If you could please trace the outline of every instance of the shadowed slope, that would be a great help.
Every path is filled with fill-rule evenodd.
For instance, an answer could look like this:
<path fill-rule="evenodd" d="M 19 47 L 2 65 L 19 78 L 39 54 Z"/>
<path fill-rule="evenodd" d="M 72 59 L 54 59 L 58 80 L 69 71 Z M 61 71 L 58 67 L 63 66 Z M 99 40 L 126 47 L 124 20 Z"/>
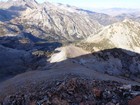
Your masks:
<path fill-rule="evenodd" d="M 137 64 L 136 59 L 139 63 L 140 59 L 140 55 L 136 53 L 130 51 L 119 49 L 109 49 L 111 50 L 107 50 L 99 52 L 93 54 L 83 55 L 78 57 L 70 58 L 66 60 L 56 63 L 50 64 L 48 63 L 45 67 L 41 68 L 38 68 L 38 71 L 33 71 L 24 73 L 17 76 L 2 83 L 1 84 L 1 88 L 0 90 L 4 91 L 4 90 L 9 88 L 7 87 L 11 87 L 14 89 L 13 91 L 16 91 L 16 89 L 20 88 L 20 83 L 21 85 L 26 87 L 27 83 L 26 81 L 29 81 L 28 84 L 35 82 L 37 86 L 40 80 L 41 81 L 51 81 L 56 79 L 60 79 L 64 77 L 65 77 L 66 74 L 73 74 L 81 76 L 88 78 L 91 78 L 101 80 L 111 80 L 118 81 L 123 83 L 132 84 L 139 84 L 140 81 L 136 79 L 139 78 L 140 71 L 139 70 L 139 64 Z M 120 63 L 121 61 L 121 66 L 117 64 L 118 59 Z M 134 66 L 134 68 L 130 69 L 131 66 Z M 11 92 L 13 92 L 12 91 L 8 91 Z M 124 75 L 127 74 L 129 75 Z M 134 82 L 137 81 L 139 82 Z"/>
<path fill-rule="evenodd" d="M 32 70 L 36 70 L 39 66 L 42 66 L 46 64 L 46 61 L 47 57 L 49 54 L 51 52 L 56 48 L 61 46 L 63 44 L 56 42 L 47 42 L 47 41 L 36 37 L 29 33 L 21 33 L 20 35 L 11 37 L 0 37 L 0 62 L 1 60 L 0 67 L 0 80 L 4 79 L 2 78 L 7 78 L 13 76 L 14 76 L 21 73 Z"/>

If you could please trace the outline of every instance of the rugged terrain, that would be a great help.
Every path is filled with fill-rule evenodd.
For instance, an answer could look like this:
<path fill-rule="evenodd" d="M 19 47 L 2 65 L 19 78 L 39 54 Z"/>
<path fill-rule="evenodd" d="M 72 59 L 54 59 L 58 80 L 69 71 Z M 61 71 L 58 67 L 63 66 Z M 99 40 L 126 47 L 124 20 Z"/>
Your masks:
<path fill-rule="evenodd" d="M 139 28 L 140 24 L 137 22 L 132 21 L 127 19 L 122 22 L 115 23 L 111 25 L 107 26 L 100 32 L 95 35 L 91 35 L 90 37 L 83 41 L 76 43 L 76 46 L 80 47 L 84 49 L 93 53 L 93 59 L 92 57 L 86 58 L 86 56 L 83 60 L 85 66 L 89 67 L 101 72 L 105 72 L 112 75 L 124 75 L 129 77 L 130 78 L 131 78 L 130 74 L 139 74 L 136 76 L 137 75 L 133 76 L 136 77 L 140 74 L 140 59 L 139 55 L 140 49 L 139 38 L 140 32 Z"/>
<path fill-rule="evenodd" d="M 112 81 L 103 81 L 91 80 L 83 78 L 76 76 L 76 79 L 74 75 L 69 75 L 64 79 L 60 81 L 54 81 L 50 83 L 46 83 L 45 81 L 40 82 L 39 86 L 37 86 L 34 84 L 28 86 L 30 87 L 22 88 L 21 91 L 6 97 L 3 103 L 5 105 L 11 104 L 16 105 L 42 105 L 74 105 L 72 104 L 79 105 L 126 105 L 139 105 L 140 99 L 138 95 L 138 92 L 140 88 L 139 86 L 124 85 L 120 83 Z M 32 86 L 32 90 L 28 88 L 31 88 Z M 50 85 L 45 85 L 48 84 Z"/>
<path fill-rule="evenodd" d="M 38 4 L 36 1 L 32 0 L 33 1 L 25 0 L 10 0 L 7 2 L 1 3 L 2 6 L 0 6 L 2 8 L 1 10 L 0 19 L 2 22 L 0 25 L 1 28 L 2 26 L 1 35 L 3 36 L 8 34 L 12 34 L 17 35 L 17 33 L 23 32 L 29 32 L 40 38 L 45 38 L 51 40 L 67 40 L 72 41 L 76 39 L 82 39 L 88 36 L 88 35 L 96 33 L 102 26 L 95 20 L 90 17 L 87 12 L 80 11 L 78 8 L 65 5 L 57 4 L 52 4 L 48 2 L 46 2 L 42 4 Z M 8 15 L 9 16 L 5 16 L 5 11 L 6 13 L 7 11 L 6 15 Z M 8 21 L 9 22 L 5 22 L 3 21 Z"/>
<path fill-rule="evenodd" d="M 140 48 L 139 50 L 140 44 L 139 42 L 140 38 L 139 40 L 140 32 L 140 23 L 133 21 L 129 19 L 125 19 L 124 21 L 115 23 L 111 25 L 107 26 L 102 29 L 102 31 L 101 31 L 95 35 L 91 35 L 90 37 L 85 40 L 85 43 L 92 43 L 93 45 L 93 47 L 89 48 L 89 49 L 94 51 L 94 47 L 97 51 L 97 49 L 100 50 L 115 48 L 122 48 L 128 50 L 132 50 L 130 51 L 138 52 L 139 54 L 140 50 L 139 52 Z"/>
<path fill-rule="evenodd" d="M 9 0 L 6 2 L 0 2 L 0 105 L 52 105 L 139 105 L 140 85 L 140 30 L 139 15 L 132 13 L 133 14 L 120 14 L 116 16 L 110 16 L 106 14 L 98 13 L 68 5 L 59 4 L 55 4 L 47 2 L 40 4 L 33 0 Z"/>

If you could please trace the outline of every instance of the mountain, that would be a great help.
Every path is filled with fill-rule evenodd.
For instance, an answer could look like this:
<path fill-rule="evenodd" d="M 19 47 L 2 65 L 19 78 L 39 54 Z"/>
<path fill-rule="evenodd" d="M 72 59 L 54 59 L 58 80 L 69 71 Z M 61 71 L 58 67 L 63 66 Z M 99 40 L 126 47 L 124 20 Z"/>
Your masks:
<path fill-rule="evenodd" d="M 4 47 L 4 49 L 10 49 L 14 52 L 16 51 L 20 53 L 22 52 L 31 54 L 30 57 L 34 62 L 28 63 L 31 64 L 38 63 L 31 57 L 35 55 L 35 59 L 39 59 L 39 69 L 44 71 L 45 67 L 41 65 L 40 60 L 44 62 L 47 69 L 56 63 L 61 63 L 61 62 L 70 58 L 75 59 L 69 62 L 71 63 L 73 62 L 83 67 L 87 67 L 103 73 L 109 73 L 109 75 L 113 75 L 118 76 L 130 73 L 134 75 L 139 72 L 139 61 L 136 59 L 139 59 L 138 53 L 140 53 L 140 23 L 134 21 L 126 18 L 123 22 L 120 18 L 112 17 L 108 15 L 94 12 L 82 9 L 72 6 L 60 4 L 54 4 L 47 2 L 40 4 L 33 0 L 10 0 L 7 2 L 1 2 L 0 17 L 0 45 Z M 62 46 L 61 41 L 70 42 L 74 41 L 77 46 L 82 48 L 78 48 L 74 46 L 67 46 L 68 42 L 64 47 L 53 50 L 58 47 Z M 85 55 L 97 52 L 101 52 L 89 57 Z M 77 59 L 78 56 L 84 56 L 86 57 L 80 57 L 80 59 Z M 12 61 L 9 65 L 15 65 Z M 5 57 L 6 60 L 11 58 L 9 57 Z M 22 59 L 19 56 L 17 59 L 18 60 Z M 131 59 L 131 62 L 127 62 L 127 60 Z M 9 56 L 13 55 L 7 52 Z M 34 69 L 38 71 L 38 67 Z"/>
<path fill-rule="evenodd" d="M 127 13 L 129 14 L 124 13 L 116 16 L 114 17 L 121 21 L 125 20 L 126 19 L 130 19 L 134 21 L 140 22 L 140 16 L 139 12 L 136 12 L 132 13 Z"/>
<path fill-rule="evenodd" d="M 82 58 L 81 63 L 83 59 L 83 63 L 82 64 L 89 68 L 91 68 L 100 72 L 107 73 L 111 75 L 123 75 L 124 77 L 125 73 L 129 78 L 133 78 L 132 74 L 133 75 L 138 78 L 140 77 L 135 75 L 138 74 L 140 73 L 139 57 L 140 49 L 140 24 L 129 19 L 128 21 L 128 19 L 121 22 L 115 23 L 111 25 L 107 26 L 100 32 L 95 35 L 92 35 L 83 41 L 77 43 L 76 46 L 80 47 L 84 49 L 93 53 L 93 56 L 91 57 Z M 114 49 L 115 50 L 110 50 L 110 49 Z M 97 53 L 99 52 L 100 50 L 100 53 Z"/>
<path fill-rule="evenodd" d="M 33 0 L 10 0 L 7 2 L 0 2 L 0 105 L 73 105 L 125 105 L 135 105 L 131 100 L 140 94 L 139 89 L 140 91 L 140 23 L 138 22 L 139 18 L 139 14 L 134 13 L 130 14 L 123 14 L 115 16 L 110 16 L 106 14 L 98 13 L 68 5 L 59 4 L 55 4 L 47 2 L 40 4 Z M 116 10 L 121 11 L 121 8 Z"/>
<path fill-rule="evenodd" d="M 1 36 L 12 35 L 16 35 L 22 32 L 26 32 L 31 33 L 36 36 L 42 38 L 44 38 L 51 41 L 71 41 L 80 40 L 88 37 L 89 35 L 94 34 L 101 30 L 102 28 L 103 27 L 107 25 L 112 24 L 119 21 L 119 19 L 110 16 L 105 14 L 93 12 L 88 10 L 81 9 L 73 6 L 60 4 L 55 4 L 48 2 L 47 1 L 41 4 L 38 3 L 34 0 L 10 0 L 7 2 L 1 2 L 0 5 L 0 22 L 1 20 L 0 26 L 2 29 L 0 34 Z"/>
<path fill-rule="evenodd" d="M 6 2 L 1 2 L 0 4 L 0 8 L 5 9 L 19 10 L 27 8 L 32 8 L 30 9 L 37 8 L 38 4 L 35 0 L 9 0 Z"/>
<path fill-rule="evenodd" d="M 33 65 L 32 67 L 30 66 L 29 68 L 29 66 L 31 63 L 33 59 L 33 55 L 32 57 L 31 53 L 24 51 L 10 48 L 2 46 L 1 44 L 0 47 L 0 60 L 2 60 L 2 62 L 0 64 L 0 80 L 11 77 L 12 76 L 16 75 L 20 73 L 22 73 L 30 69 L 32 69 Z"/>
<path fill-rule="evenodd" d="M 129 8 L 109 8 L 105 9 L 95 9 L 96 12 L 107 14 L 111 16 L 115 16 L 123 14 L 137 13 L 139 13 L 140 11 L 140 9 L 135 9 L 131 8 L 133 9 Z"/>
<path fill-rule="evenodd" d="M 95 9 L 95 11 L 101 13 L 101 14 L 105 14 L 106 15 L 101 15 L 102 20 L 105 22 L 102 22 L 106 24 L 104 25 L 111 25 L 106 23 L 111 23 L 120 22 L 126 19 L 130 19 L 134 21 L 140 22 L 140 13 L 139 15 L 140 9 L 136 9 L 122 8 L 110 8 L 108 9 Z M 99 17 L 101 16 L 98 17 L 96 18 L 100 18 Z M 107 18 L 102 18 L 105 17 Z"/>
<path fill-rule="evenodd" d="M 104 26 L 112 24 L 119 21 L 120 20 L 115 17 L 102 13 L 98 12 L 100 13 L 96 12 L 93 12 L 94 10 L 93 11 L 82 9 L 78 9 L 80 8 L 76 9 L 77 10 L 80 12 L 88 14 L 91 18 L 97 21 L 102 25 Z M 95 10 L 95 11 L 96 11 L 97 10 Z"/>
<path fill-rule="evenodd" d="M 50 67 L 48 68 L 43 68 L 45 69 L 40 68 L 40 70 L 32 71 L 20 74 L 6 81 L 1 83 L 0 88 L 1 97 L 0 98 L 0 102 L 5 105 L 11 104 L 14 103 L 14 105 L 18 104 L 19 102 L 23 104 L 20 105 L 28 105 L 32 104 L 34 105 L 38 103 L 45 104 L 47 103 L 57 105 L 58 101 L 61 105 L 67 105 L 75 103 L 80 104 L 82 99 L 82 102 L 86 103 L 84 104 L 86 105 L 88 103 L 92 105 L 100 103 L 109 103 L 113 96 L 114 97 L 112 103 L 119 103 L 123 105 L 127 105 L 128 101 L 128 100 L 132 99 L 139 94 L 140 83 L 133 80 L 135 79 L 135 78 L 131 80 L 129 73 L 125 73 L 124 70 L 120 72 L 125 74 L 125 75 L 121 77 L 117 76 L 119 77 L 108 75 L 113 71 L 114 71 L 118 73 L 115 68 L 116 66 L 110 64 L 111 68 L 107 66 L 106 67 L 105 69 L 110 69 L 110 72 L 103 73 L 97 72 L 94 66 L 102 68 L 99 70 L 104 70 L 103 65 L 104 65 L 103 60 L 107 59 L 109 51 L 110 52 L 114 54 L 117 52 L 118 56 L 121 55 L 120 57 L 124 60 L 128 57 L 133 58 L 120 51 L 124 49 L 113 49 L 96 52 L 94 57 L 93 58 L 93 54 L 85 55 L 79 55 L 79 54 L 82 50 L 82 54 L 88 54 L 80 48 L 74 47 L 74 51 L 71 45 L 69 49 L 63 48 L 60 52 L 58 51 L 54 53 L 59 53 L 57 57 L 54 58 L 58 58 L 62 57 L 60 55 L 65 53 L 61 51 L 67 50 L 69 56 L 67 57 L 73 57 L 75 58 L 64 59 L 66 60 L 55 63 L 52 63 Z M 120 65 L 120 62 L 116 60 L 117 58 L 110 61 L 112 63 L 115 59 L 116 65 Z M 131 59 L 129 63 L 126 59 L 127 62 L 125 62 L 127 68 L 127 65 L 133 61 Z M 140 55 L 135 53 L 134 52 L 135 57 L 139 57 Z M 92 101 L 86 101 L 89 99 L 95 99 Z M 102 58 L 101 53 L 106 55 Z M 94 95 L 97 95 L 94 93 L 98 93 L 98 98 Z M 74 53 L 72 52 L 75 51 L 74 56 L 70 56 Z M 140 74 L 136 73 L 135 76 L 139 75 Z M 89 89 L 90 87 L 91 91 Z M 98 57 L 97 59 L 95 58 Z M 103 96 L 101 95 L 104 94 Z M 86 95 L 87 97 L 84 96 Z M 75 99 L 76 96 L 76 101 Z M 86 98 L 89 97 L 91 98 Z M 131 104 L 134 105 L 136 104 Z"/>
<path fill-rule="evenodd" d="M 45 40 L 38 38 L 33 35 L 29 33 L 21 33 L 23 34 L 19 34 L 17 38 L 17 36 L 10 36 L 0 37 L 0 60 L 2 61 L 0 64 L 0 82 L 4 79 L 6 79 L 25 72 L 36 70 L 39 68 L 41 68 L 47 64 L 47 57 L 50 56 L 53 51 L 58 47 L 62 46 L 63 45 L 57 42 L 49 42 Z"/>
<path fill-rule="evenodd" d="M 77 10 L 77 8 L 75 7 L 70 6 L 66 5 L 54 4 L 47 2 L 40 4 L 33 0 L 10 0 L 10 1 L 2 3 L 0 5 L 2 9 L 0 10 L 2 14 L 0 14 L 0 21 L 1 19 L 2 23 L 0 26 L 3 30 L 0 31 L 2 31 L 1 36 L 3 35 L 3 36 L 11 33 L 12 34 L 16 35 L 18 33 L 22 32 L 22 31 L 34 34 L 35 36 L 52 40 L 66 40 L 73 41 L 76 39 L 82 39 L 90 35 L 95 33 L 99 30 L 101 29 L 102 25 L 101 25 L 95 20 L 90 17 L 87 13 L 83 13 Z M 7 16 L 5 16 L 4 12 L 7 12 Z"/>
<path fill-rule="evenodd" d="M 105 26 L 121 21 L 117 18 L 106 14 L 100 13 L 97 13 L 93 14 L 89 14 L 91 17 L 92 18 L 95 20 L 97 20 L 101 25 Z"/>
<path fill-rule="evenodd" d="M 100 32 L 95 35 L 91 35 L 90 37 L 85 40 L 85 43 L 92 43 L 94 47 L 94 48 L 91 47 L 92 50 L 98 49 L 99 50 L 114 48 L 121 48 L 134 51 L 139 53 L 140 51 L 139 49 L 140 45 L 140 23 L 133 21 L 129 19 L 126 19 L 122 22 L 118 22 L 111 25 L 107 26 Z"/>

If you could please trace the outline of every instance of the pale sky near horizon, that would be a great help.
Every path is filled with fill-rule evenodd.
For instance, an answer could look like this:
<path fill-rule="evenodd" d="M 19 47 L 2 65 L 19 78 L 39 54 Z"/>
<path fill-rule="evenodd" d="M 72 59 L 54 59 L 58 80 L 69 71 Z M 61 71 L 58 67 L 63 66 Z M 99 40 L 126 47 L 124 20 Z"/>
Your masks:
<path fill-rule="evenodd" d="M 140 0 L 46 0 L 47 1 L 57 3 L 67 4 L 75 6 L 89 9 L 96 8 L 140 8 Z M 45 0 L 35 0 L 38 1 L 40 3 L 44 2 Z M 7 1 L 5 0 L 0 0 L 1 1 Z"/>

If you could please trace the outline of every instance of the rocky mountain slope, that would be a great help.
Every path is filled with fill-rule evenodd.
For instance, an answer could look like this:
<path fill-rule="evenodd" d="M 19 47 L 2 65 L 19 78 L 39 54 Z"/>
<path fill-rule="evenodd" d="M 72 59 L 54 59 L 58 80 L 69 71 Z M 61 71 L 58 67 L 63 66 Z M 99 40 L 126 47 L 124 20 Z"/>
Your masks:
<path fill-rule="evenodd" d="M 74 105 L 137 105 L 136 102 L 139 103 L 140 87 L 140 23 L 128 19 L 123 21 L 122 20 L 126 18 L 116 17 L 112 17 L 108 15 L 94 12 L 67 5 L 59 4 L 54 4 L 47 2 L 40 4 L 33 0 L 10 0 L 7 2 L 0 2 L 0 75 L 0 105 L 37 105 Z M 72 43 L 68 43 L 75 41 Z"/>
<path fill-rule="evenodd" d="M 92 60 L 88 57 L 81 58 L 77 60 L 77 58 L 74 62 L 81 64 L 85 66 L 93 68 L 98 71 L 105 73 L 108 73 L 112 75 L 116 74 L 117 75 L 123 75 L 126 73 L 130 76 L 129 74 L 136 74 L 140 72 L 139 58 L 138 54 L 140 51 L 140 36 L 139 38 L 140 30 L 140 24 L 131 20 L 125 20 L 122 22 L 118 22 L 113 24 L 112 23 L 117 21 L 107 15 L 100 14 L 89 11 L 84 10 L 74 7 L 68 5 L 56 4 L 52 4 L 48 2 L 42 3 L 44 4 L 39 4 L 35 1 L 23 0 L 10 0 L 7 2 L 0 2 L 2 10 L 0 26 L 2 30 L 0 30 L 1 36 L 13 36 L 15 37 L 14 41 L 11 37 L 10 38 L 4 37 L 1 41 L 2 46 L 14 49 L 15 50 L 23 50 L 28 53 L 35 53 L 32 51 L 37 50 L 37 54 L 41 55 L 55 48 L 56 44 L 61 45 L 60 43 L 56 43 L 52 44 L 48 48 L 44 47 L 49 44 L 43 41 L 50 40 L 55 40 L 59 41 L 62 40 L 66 40 L 73 41 L 77 39 L 88 38 L 81 42 L 76 44 L 76 46 L 81 47 L 87 51 L 85 51 L 73 46 L 68 46 L 58 49 L 57 53 L 53 54 L 49 60 L 50 63 L 59 62 L 66 60 L 70 58 L 76 58 L 76 57 L 89 54 L 89 51 L 94 52 L 108 49 L 112 49 L 117 53 L 113 53 L 109 50 L 104 52 L 98 53 L 91 57 L 91 58 L 95 60 Z M 12 16 L 7 18 L 3 17 L 6 10 L 7 14 Z M 23 32 L 28 32 L 33 33 L 33 36 L 27 35 Z M 103 25 L 112 24 L 110 25 L 103 28 L 101 25 L 101 24 L 105 24 Z M 93 64 L 102 64 L 99 66 L 91 66 Z M 100 23 L 97 22 L 96 20 L 100 20 Z M 131 61 L 127 62 L 128 59 L 131 59 Z M 127 59 L 124 59 L 124 54 Z M 94 34 L 89 37 L 88 36 L 91 34 Z M 40 39 L 41 38 L 47 38 L 45 39 Z M 35 41 L 39 39 L 40 41 Z M 7 19 L 9 20 L 2 20 Z"/>
<path fill-rule="evenodd" d="M 6 37 L 8 36 L 2 37 L 0 37 L 0 61 L 1 59 L 0 68 L 0 81 L 4 80 L 2 79 L 8 79 L 6 78 L 12 77 L 21 73 L 23 73 L 29 71 L 36 70 L 40 67 L 42 67 L 46 65 L 47 63 L 47 57 L 50 56 L 54 49 L 63 45 L 57 42 L 53 42 L 51 43 L 47 41 L 36 37 L 29 33 L 23 33 L 16 36 L 12 36 Z"/>
<path fill-rule="evenodd" d="M 32 61 L 31 58 L 32 58 L 31 54 L 27 52 L 14 49 L 11 49 L 0 45 L 0 51 L 1 49 L 0 54 L 1 55 L 3 56 L 0 56 L 0 58 L 2 62 L 0 64 L 0 69 L 1 67 L 0 72 L 0 77 L 1 79 L 5 77 L 12 76 L 16 75 L 17 74 L 25 72 L 25 71 L 30 69 L 32 68 L 28 66 L 29 63 L 30 65 Z M 29 59 L 31 60 L 26 60 Z"/>
<path fill-rule="evenodd" d="M 7 9 L 11 9 L 17 11 L 28 8 L 32 9 L 33 8 L 37 8 L 37 7 L 39 4 L 34 0 L 9 0 L 6 2 L 0 2 L 0 8 Z M 17 8 L 16 9 L 16 7 L 17 7 Z M 19 7 L 19 8 L 18 9 L 18 7 Z"/>
<path fill-rule="evenodd" d="M 2 28 L 0 35 L 4 36 L 10 33 L 14 35 L 16 35 L 21 32 L 29 32 L 36 36 L 41 38 L 45 38 L 52 41 L 53 40 L 57 41 L 64 40 L 73 41 L 79 39 L 83 39 L 87 37 L 92 34 L 94 34 L 101 30 L 103 26 L 105 26 L 120 21 L 119 18 L 116 18 L 105 14 L 99 13 L 94 12 L 82 9 L 72 6 L 60 4 L 53 4 L 46 1 L 45 3 L 40 4 L 38 3 L 34 0 L 10 0 L 6 2 L 0 2 L 0 27 Z"/>
<path fill-rule="evenodd" d="M 95 20 L 90 17 L 87 13 L 83 13 L 80 11 L 75 7 L 64 5 L 56 4 L 52 4 L 48 2 L 46 2 L 42 4 L 38 4 L 36 1 L 32 0 L 33 1 L 27 0 L 11 0 L 7 2 L 0 3 L 0 7 L 3 8 L 0 10 L 2 14 L 0 14 L 0 20 L 2 21 L 0 25 L 1 29 L 2 28 L 1 32 L 2 31 L 1 35 L 7 35 L 7 33 L 16 34 L 23 31 L 26 32 L 30 32 L 36 36 L 38 36 L 42 38 L 45 38 L 55 40 L 68 40 L 72 41 L 76 39 L 81 39 L 86 37 L 97 32 L 102 26 Z M 5 16 L 4 12 L 7 12 L 6 16 Z M 4 22 L 4 21 L 8 21 L 9 22 Z"/>
<path fill-rule="evenodd" d="M 114 17 L 121 21 L 125 20 L 126 19 L 130 19 L 134 21 L 140 22 L 140 17 L 139 12 L 133 12 L 135 13 L 130 13 L 128 14 L 124 13 L 116 16 Z"/>
<path fill-rule="evenodd" d="M 11 104 L 16 105 L 16 104 L 25 105 L 32 105 L 41 104 L 50 105 L 48 104 L 55 105 L 71 105 L 75 104 L 80 105 L 102 105 L 100 104 L 109 105 L 114 105 L 118 104 L 123 105 L 139 105 L 140 99 L 139 95 L 138 97 L 137 95 L 139 91 L 140 87 L 136 85 L 136 86 L 127 85 L 123 85 L 122 83 L 110 81 L 105 81 L 93 80 L 85 78 L 78 77 L 75 75 L 70 75 L 60 81 L 59 80 L 55 81 L 48 85 L 45 84 L 49 84 L 45 81 L 43 81 L 37 86 L 34 84 L 30 85 L 28 84 L 29 87 L 26 87 L 26 89 L 21 89 L 21 91 L 16 93 L 17 94 L 14 93 L 8 96 L 2 101 L 2 97 L 0 97 L 0 102 L 4 104 L 5 105 Z M 24 92 L 27 91 L 29 92 Z"/>
<path fill-rule="evenodd" d="M 85 40 L 77 43 L 76 46 L 81 47 L 86 50 L 90 51 L 93 53 L 93 57 L 88 57 L 83 59 L 83 63 L 81 63 L 87 67 L 94 69 L 98 71 L 113 75 L 125 75 L 131 78 L 131 77 L 134 73 L 136 78 L 137 77 L 139 78 L 140 68 L 140 57 L 139 59 L 140 47 L 140 24 L 137 22 L 132 21 L 127 19 L 122 22 L 115 23 L 104 28 L 102 31 L 95 35 L 91 36 Z M 136 76 L 136 73 L 137 74 L 139 75 Z M 97 52 L 100 51 L 100 53 Z"/>
<path fill-rule="evenodd" d="M 95 51 L 93 50 L 97 51 L 95 50 L 101 50 L 113 48 L 121 48 L 129 50 L 136 52 L 140 53 L 138 52 L 140 52 L 139 46 L 140 48 L 140 24 L 137 22 L 133 21 L 129 19 L 126 19 L 122 22 L 115 23 L 106 27 L 100 32 L 95 35 L 92 35 L 84 41 L 83 42 L 83 43 L 87 43 L 91 44 L 90 48 L 88 49 Z M 86 44 L 85 45 L 86 47 Z"/>
<path fill-rule="evenodd" d="M 93 18 L 95 20 L 97 20 L 100 24 L 104 26 L 111 25 L 112 24 L 120 21 L 120 19 L 106 14 L 101 13 L 97 13 L 95 12 L 93 13 L 88 13 L 92 19 Z"/>

